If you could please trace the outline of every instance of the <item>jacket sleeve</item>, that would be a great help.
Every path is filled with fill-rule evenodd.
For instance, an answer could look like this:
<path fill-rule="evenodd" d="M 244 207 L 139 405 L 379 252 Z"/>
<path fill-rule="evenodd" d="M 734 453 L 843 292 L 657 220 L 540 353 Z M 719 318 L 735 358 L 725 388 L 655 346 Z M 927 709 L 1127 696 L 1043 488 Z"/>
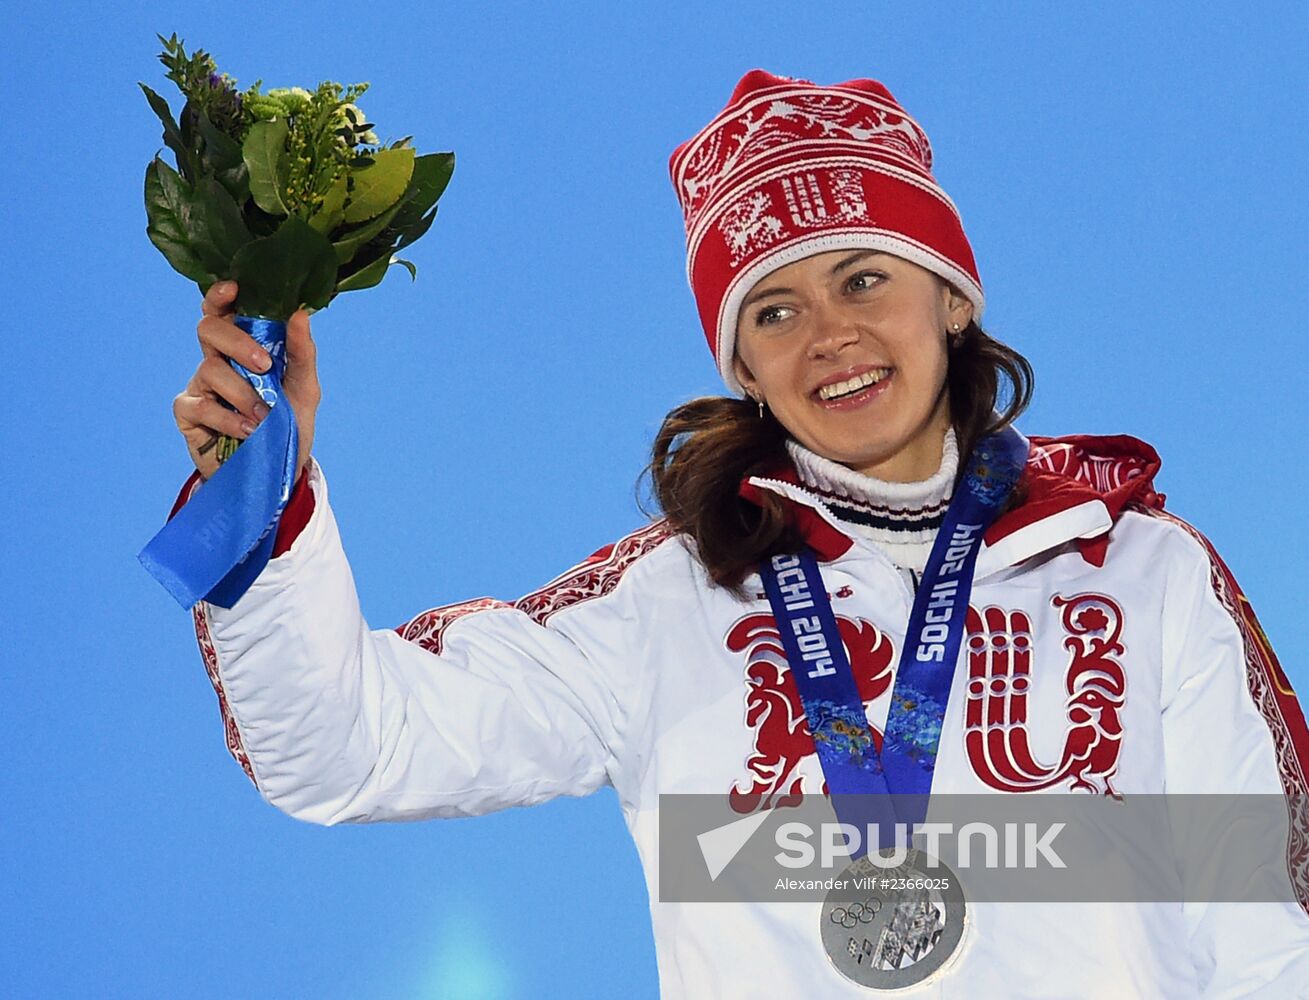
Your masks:
<path fill-rule="evenodd" d="M 287 552 L 271 560 L 245 596 L 229 611 L 202 602 L 193 610 L 198 642 L 222 711 L 229 750 L 269 803 L 303 821 L 324 824 L 468 816 L 565 795 L 585 795 L 608 782 L 620 754 L 623 712 L 619 694 L 637 669 L 621 647 L 636 611 L 622 588 L 549 616 L 489 598 L 426 612 L 399 630 L 371 630 L 363 617 L 319 466 L 313 462 L 308 469 L 313 511 Z"/>
<path fill-rule="evenodd" d="M 1255 876 L 1277 886 L 1283 902 L 1186 902 L 1182 910 L 1203 998 L 1289 997 L 1309 988 L 1309 843 L 1305 838 L 1306 773 L 1309 768 L 1309 733 L 1300 707 L 1250 605 L 1227 566 L 1201 532 L 1162 511 L 1158 515 L 1182 529 L 1170 567 L 1165 598 L 1163 718 L 1166 793 L 1284 796 L 1294 830 L 1287 843 L 1272 851 Z M 1221 857 L 1242 857 L 1252 838 L 1247 805 L 1229 809 L 1188 809 L 1187 845 L 1204 845 L 1205 864 L 1221 864 Z M 1185 878 L 1186 850 L 1181 859 Z"/>

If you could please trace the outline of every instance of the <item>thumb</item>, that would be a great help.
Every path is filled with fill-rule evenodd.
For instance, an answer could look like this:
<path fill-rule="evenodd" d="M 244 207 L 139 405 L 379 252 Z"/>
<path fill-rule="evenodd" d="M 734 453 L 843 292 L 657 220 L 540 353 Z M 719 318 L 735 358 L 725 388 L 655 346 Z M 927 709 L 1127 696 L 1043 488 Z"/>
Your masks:
<path fill-rule="evenodd" d="M 316 377 L 316 348 L 311 334 L 309 312 L 304 309 L 299 309 L 290 317 L 287 327 L 287 374 L 295 379 Z"/>

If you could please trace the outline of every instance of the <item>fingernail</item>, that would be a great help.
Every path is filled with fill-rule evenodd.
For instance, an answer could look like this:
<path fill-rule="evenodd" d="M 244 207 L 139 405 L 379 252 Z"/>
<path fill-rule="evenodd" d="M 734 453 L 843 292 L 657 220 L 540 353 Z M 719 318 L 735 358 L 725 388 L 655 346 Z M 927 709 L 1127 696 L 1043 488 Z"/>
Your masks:
<path fill-rule="evenodd" d="M 256 429 L 256 425 L 252 422 L 248 420 L 242 420 L 240 425 L 242 430 L 247 436 L 253 434 Z"/>
<path fill-rule="evenodd" d="M 257 350 L 251 354 L 254 370 L 262 373 L 268 370 L 271 365 L 271 360 L 268 354 L 261 350 Z"/>
<path fill-rule="evenodd" d="M 256 402 L 253 407 L 253 412 L 256 418 L 261 421 L 269 414 L 269 408 L 263 402 Z"/>

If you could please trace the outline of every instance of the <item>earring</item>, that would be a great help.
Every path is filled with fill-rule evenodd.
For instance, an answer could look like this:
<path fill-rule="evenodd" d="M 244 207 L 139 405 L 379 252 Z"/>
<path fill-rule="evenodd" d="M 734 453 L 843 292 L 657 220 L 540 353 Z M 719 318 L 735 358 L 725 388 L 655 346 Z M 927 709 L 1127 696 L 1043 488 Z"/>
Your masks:
<path fill-rule="evenodd" d="M 951 323 L 951 331 L 950 340 L 951 346 L 957 346 L 962 342 L 963 338 L 960 325 L 957 323 Z"/>
<path fill-rule="evenodd" d="M 759 418 L 763 420 L 764 414 L 764 402 L 762 397 L 756 397 L 756 401 L 758 405 L 759 414 Z"/>

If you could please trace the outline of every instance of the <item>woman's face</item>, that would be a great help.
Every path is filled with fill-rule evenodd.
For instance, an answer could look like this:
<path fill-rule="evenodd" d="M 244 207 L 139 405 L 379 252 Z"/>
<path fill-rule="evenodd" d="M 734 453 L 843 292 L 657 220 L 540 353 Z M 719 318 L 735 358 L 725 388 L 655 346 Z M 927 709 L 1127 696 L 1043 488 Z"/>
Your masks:
<path fill-rule="evenodd" d="M 734 368 L 738 379 L 755 398 L 762 398 L 789 433 L 808 449 L 855 470 L 891 481 L 915 481 L 931 477 L 940 465 L 942 440 L 951 420 L 946 387 L 948 333 L 955 322 L 964 330 L 972 316 L 972 305 L 949 284 L 921 266 L 885 252 L 842 250 L 820 253 L 779 268 L 757 284 L 743 302 L 738 321 Z"/>

